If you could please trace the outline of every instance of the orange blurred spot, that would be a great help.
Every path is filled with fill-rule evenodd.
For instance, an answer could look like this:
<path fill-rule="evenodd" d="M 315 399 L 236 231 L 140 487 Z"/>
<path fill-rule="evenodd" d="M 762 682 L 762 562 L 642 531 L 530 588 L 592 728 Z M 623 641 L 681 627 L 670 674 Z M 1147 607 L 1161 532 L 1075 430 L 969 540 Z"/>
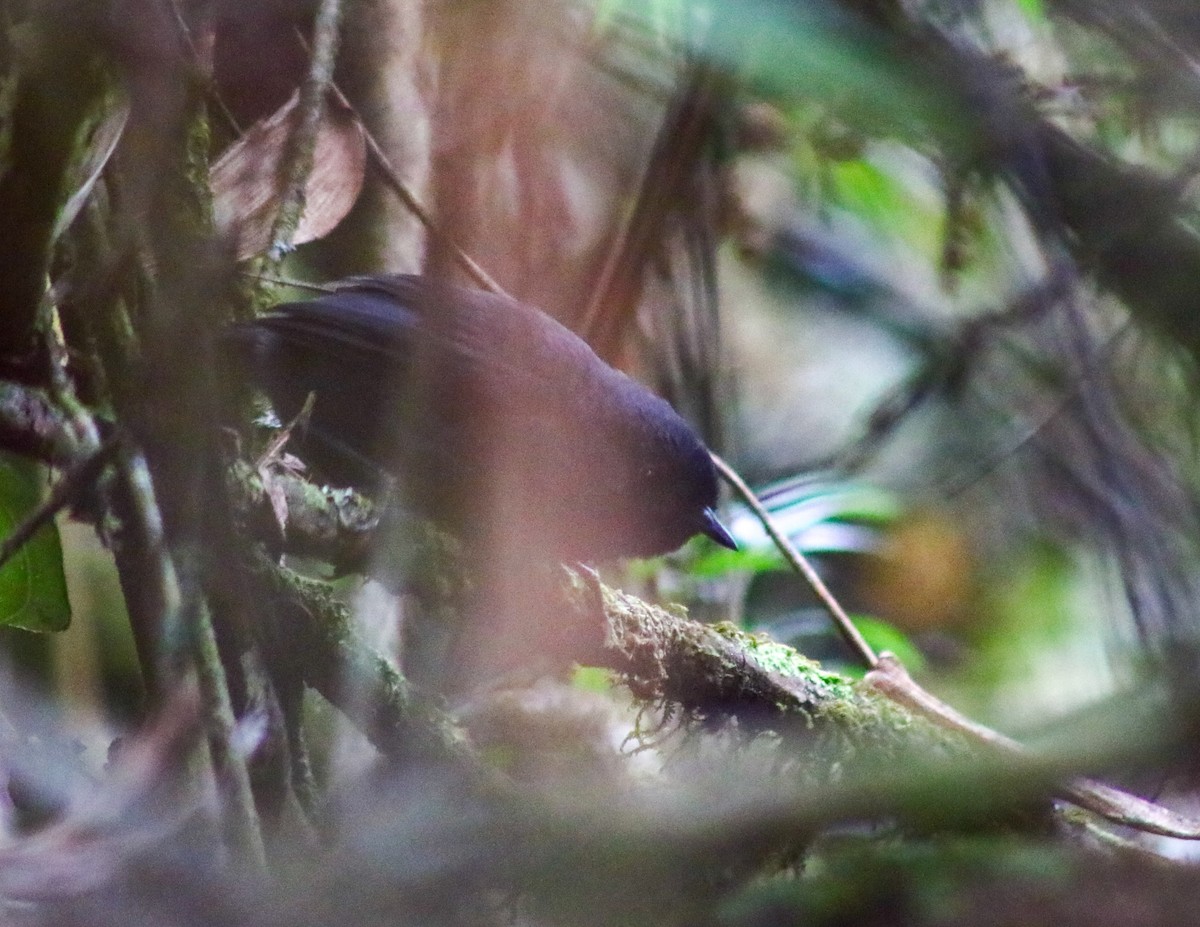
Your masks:
<path fill-rule="evenodd" d="M 871 558 L 866 571 L 863 590 L 867 602 L 876 613 L 903 629 L 913 632 L 950 628 L 963 623 L 971 614 L 970 602 L 975 586 L 975 562 L 967 537 L 944 511 L 926 510 L 908 514 L 889 530 L 877 557 Z"/>

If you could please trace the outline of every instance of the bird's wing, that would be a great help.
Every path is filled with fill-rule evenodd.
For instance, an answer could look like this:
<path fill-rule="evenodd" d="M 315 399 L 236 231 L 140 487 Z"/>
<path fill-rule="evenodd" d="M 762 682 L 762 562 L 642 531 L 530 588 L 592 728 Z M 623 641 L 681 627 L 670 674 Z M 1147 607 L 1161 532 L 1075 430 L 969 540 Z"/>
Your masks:
<path fill-rule="evenodd" d="M 337 356 L 345 359 L 391 367 L 409 356 L 419 320 L 412 312 L 379 296 L 334 293 L 314 300 L 280 305 L 251 324 L 283 339 L 293 348 L 323 356 Z"/>

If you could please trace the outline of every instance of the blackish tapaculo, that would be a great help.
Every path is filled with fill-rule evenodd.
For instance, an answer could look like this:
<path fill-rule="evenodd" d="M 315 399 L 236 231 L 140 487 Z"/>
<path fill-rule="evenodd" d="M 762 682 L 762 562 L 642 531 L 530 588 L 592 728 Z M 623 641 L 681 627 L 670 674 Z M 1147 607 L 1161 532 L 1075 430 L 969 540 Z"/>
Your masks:
<path fill-rule="evenodd" d="M 405 275 L 352 278 L 336 284 L 333 292 L 308 301 L 283 304 L 254 321 L 230 328 L 227 341 L 248 377 L 268 395 L 282 420 L 295 416 L 310 393 L 316 396 L 299 451 L 328 479 L 362 486 L 377 482 L 381 473 L 396 473 L 410 503 L 462 531 L 475 531 L 480 518 L 495 518 L 526 547 L 566 561 L 664 554 L 700 532 L 731 548 L 734 541 L 713 514 L 719 487 L 709 452 L 688 424 L 661 398 L 601 360 L 584 341 L 544 313 L 512 299 Z"/>

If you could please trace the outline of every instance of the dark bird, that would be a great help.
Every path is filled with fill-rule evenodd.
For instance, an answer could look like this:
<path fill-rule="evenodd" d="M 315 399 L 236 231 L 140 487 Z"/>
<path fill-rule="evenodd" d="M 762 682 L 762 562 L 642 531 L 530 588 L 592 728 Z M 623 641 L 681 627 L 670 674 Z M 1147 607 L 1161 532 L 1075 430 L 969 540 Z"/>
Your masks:
<path fill-rule="evenodd" d="M 370 487 L 385 473 L 397 475 L 409 504 L 476 536 L 486 522 L 488 537 L 564 561 L 664 554 L 699 532 L 732 549 L 736 543 L 714 514 L 718 493 L 716 473 L 704 444 L 669 404 L 600 359 L 583 340 L 544 313 L 512 299 L 405 275 L 352 278 L 336 284 L 333 292 L 308 301 L 282 304 L 254 321 L 232 327 L 227 340 L 251 381 L 266 393 L 283 421 L 296 415 L 311 392 L 316 397 L 303 433 L 301 453 L 327 480 Z"/>

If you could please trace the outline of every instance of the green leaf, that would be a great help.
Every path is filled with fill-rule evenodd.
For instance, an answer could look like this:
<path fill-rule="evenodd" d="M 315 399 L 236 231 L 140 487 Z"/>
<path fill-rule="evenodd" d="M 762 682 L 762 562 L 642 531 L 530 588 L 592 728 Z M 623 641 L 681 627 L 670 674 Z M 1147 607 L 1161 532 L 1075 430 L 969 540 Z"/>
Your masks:
<path fill-rule="evenodd" d="M 887 622 L 869 615 L 856 614 L 851 616 L 853 623 L 870 646 L 877 652 L 889 651 L 895 655 L 910 672 L 920 672 L 925 664 L 924 656 L 913 642 L 904 632 Z"/>
<path fill-rule="evenodd" d="M 754 574 L 791 569 L 775 547 L 761 548 L 744 547 L 735 552 L 710 541 L 701 544 L 701 552 L 689 566 L 689 573 L 698 578 L 711 579 L 723 577 L 736 572 L 743 572 Z"/>
<path fill-rule="evenodd" d="M 613 675 L 609 669 L 602 667 L 577 665 L 572 674 L 571 683 L 574 688 L 582 691 L 600 693 L 609 693 L 613 687 Z"/>
<path fill-rule="evenodd" d="M 930 201 L 901 176 L 881 165 L 865 158 L 855 158 L 835 163 L 828 168 L 833 187 L 829 192 L 834 203 L 857 216 L 880 234 L 905 244 L 910 251 L 932 258 L 940 254 L 942 240 L 940 223 L 942 203 Z"/>
<path fill-rule="evenodd" d="M 36 632 L 60 631 L 68 628 L 70 616 L 61 545 L 57 528 L 52 523 L 40 531 L 0 569 L 0 625 L 17 627 Z M 7 537 L 41 501 L 43 486 L 42 469 L 34 463 L 13 456 L 0 455 L 0 536 Z"/>

